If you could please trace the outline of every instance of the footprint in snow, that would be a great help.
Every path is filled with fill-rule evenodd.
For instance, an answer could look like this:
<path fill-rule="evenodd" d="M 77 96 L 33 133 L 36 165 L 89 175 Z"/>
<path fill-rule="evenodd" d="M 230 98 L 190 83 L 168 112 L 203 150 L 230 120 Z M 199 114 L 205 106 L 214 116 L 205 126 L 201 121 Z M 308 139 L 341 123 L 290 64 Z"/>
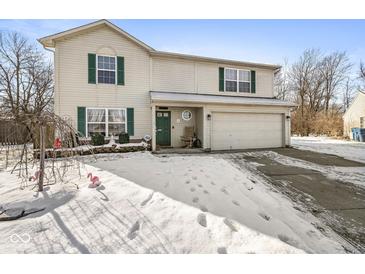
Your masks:
<path fill-rule="evenodd" d="M 127 236 L 130 240 L 133 240 L 138 234 L 140 228 L 140 224 L 139 221 L 138 221 L 133 224 L 133 225 L 130 229 Z"/>
<path fill-rule="evenodd" d="M 193 186 L 191 189 L 190 187 L 190 191 L 193 192 L 196 190 Z"/>
<path fill-rule="evenodd" d="M 206 190 L 204 190 L 203 192 L 204 194 L 208 194 L 210 193 Z"/>
<path fill-rule="evenodd" d="M 229 194 L 227 190 L 223 187 L 219 190 L 222 192 L 227 195 Z"/>
<path fill-rule="evenodd" d="M 200 213 L 197 217 L 197 221 L 201 226 L 206 227 L 207 227 L 207 224 L 206 215 L 202 213 Z"/>
<path fill-rule="evenodd" d="M 298 246 L 298 242 L 295 240 L 287 236 L 282 234 L 278 234 L 278 238 L 282 241 L 286 243 L 295 247 Z"/>
<path fill-rule="evenodd" d="M 151 192 L 148 196 L 144 201 L 142 201 L 140 205 L 143 206 L 145 206 L 152 198 L 154 194 L 154 192 Z"/>
<path fill-rule="evenodd" d="M 199 198 L 198 197 L 194 197 L 192 200 L 193 203 L 195 203 L 199 202 Z"/>
<path fill-rule="evenodd" d="M 232 199 L 232 203 L 237 206 L 241 206 L 240 205 L 237 201 L 233 200 Z"/>
<path fill-rule="evenodd" d="M 263 213 L 259 213 L 259 216 L 266 220 L 267 221 L 268 221 L 272 218 L 271 217 Z"/>
<path fill-rule="evenodd" d="M 200 184 L 198 184 L 198 187 L 202 188 L 203 186 Z"/>
<path fill-rule="evenodd" d="M 229 227 L 232 232 L 236 232 L 238 231 L 236 227 L 234 225 L 230 219 L 226 218 L 225 217 L 223 221 L 225 225 Z"/>
<path fill-rule="evenodd" d="M 214 186 L 215 185 L 217 185 L 212 181 L 209 183 Z"/>
<path fill-rule="evenodd" d="M 208 212 L 208 210 L 204 205 L 200 205 L 199 207 L 201 211 L 206 212 Z"/>
<path fill-rule="evenodd" d="M 191 181 L 187 180 L 186 179 L 185 184 L 190 184 L 190 182 Z"/>
<path fill-rule="evenodd" d="M 192 177 L 193 180 L 197 180 L 197 177 L 195 176 Z"/>
<path fill-rule="evenodd" d="M 217 252 L 219 254 L 227 254 L 227 250 L 226 247 L 218 247 Z"/>

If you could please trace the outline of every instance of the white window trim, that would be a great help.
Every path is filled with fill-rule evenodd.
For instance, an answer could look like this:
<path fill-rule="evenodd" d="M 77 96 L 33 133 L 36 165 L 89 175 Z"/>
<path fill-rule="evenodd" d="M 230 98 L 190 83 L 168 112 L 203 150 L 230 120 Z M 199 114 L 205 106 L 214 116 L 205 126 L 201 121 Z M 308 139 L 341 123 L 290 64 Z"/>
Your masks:
<path fill-rule="evenodd" d="M 114 85 L 118 84 L 117 83 L 117 56 L 110 55 L 106 55 L 100 54 L 101 55 L 96 54 L 96 84 L 99 84 L 98 79 L 98 73 L 99 69 L 98 62 L 98 58 L 99 56 L 104 57 L 113 57 L 115 61 L 115 69 L 113 70 L 104 69 L 100 69 L 100 70 L 107 71 L 114 71 L 115 73 L 115 81 Z M 99 83 L 102 84 L 110 85 L 109 83 Z"/>
<path fill-rule="evenodd" d="M 112 124 L 122 124 L 124 123 L 116 122 L 109 122 L 108 111 L 109 110 L 124 110 L 125 112 L 125 123 L 124 121 L 125 128 L 125 132 L 128 133 L 127 124 L 128 119 L 127 114 L 127 108 L 111 108 L 93 107 L 90 107 L 86 108 L 86 138 L 88 138 L 90 137 L 88 133 L 88 127 L 89 123 L 88 118 L 88 110 L 93 109 L 104 109 L 105 111 L 105 138 L 109 138 L 109 131 L 108 127 L 109 123 Z M 93 123 L 96 124 L 103 124 L 101 123 Z"/>
<path fill-rule="evenodd" d="M 246 93 L 252 93 L 251 75 L 251 70 L 245 69 L 240 69 L 228 67 L 225 67 L 224 70 L 224 92 L 234 93 L 234 91 L 226 91 L 226 81 L 233 81 L 235 80 L 227 79 L 226 78 L 226 70 L 236 70 L 237 72 L 237 78 L 236 83 L 237 89 L 236 93 L 241 93 L 239 94 Z M 239 80 L 239 71 L 244 71 L 249 72 L 250 78 L 250 80 L 248 81 L 243 81 Z M 239 89 L 239 83 L 242 82 L 249 83 L 250 85 L 250 91 L 248 92 L 240 92 Z"/>

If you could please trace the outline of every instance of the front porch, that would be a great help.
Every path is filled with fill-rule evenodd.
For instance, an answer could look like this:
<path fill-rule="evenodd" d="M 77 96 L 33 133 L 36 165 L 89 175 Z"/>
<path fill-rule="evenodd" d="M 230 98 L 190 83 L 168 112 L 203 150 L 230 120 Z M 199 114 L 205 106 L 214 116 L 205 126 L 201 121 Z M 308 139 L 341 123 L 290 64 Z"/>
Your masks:
<path fill-rule="evenodd" d="M 203 151 L 201 150 L 194 150 L 194 148 L 204 148 L 204 110 L 203 106 L 191 104 L 169 103 L 164 103 L 160 102 L 152 105 L 152 127 L 153 131 L 152 146 L 152 151 L 159 151 L 163 149 L 166 154 L 175 151 L 171 153 L 178 153 L 182 150 L 191 150 L 193 153 L 197 151 Z"/>

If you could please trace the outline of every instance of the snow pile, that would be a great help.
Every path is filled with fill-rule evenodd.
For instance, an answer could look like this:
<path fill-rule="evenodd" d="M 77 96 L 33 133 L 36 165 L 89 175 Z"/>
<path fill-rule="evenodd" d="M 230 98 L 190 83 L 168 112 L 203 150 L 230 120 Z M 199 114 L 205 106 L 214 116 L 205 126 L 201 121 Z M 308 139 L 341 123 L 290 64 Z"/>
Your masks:
<path fill-rule="evenodd" d="M 0 253 L 227 253 L 301 253 L 302 251 L 275 238 L 263 234 L 242 224 L 244 219 L 249 224 L 252 217 L 251 207 L 260 212 L 270 214 L 263 210 L 268 202 L 263 201 L 263 208 L 248 198 L 240 199 L 240 194 L 246 182 L 235 181 L 239 188 L 227 187 L 226 191 L 231 198 L 230 205 L 225 205 L 225 213 L 233 217 L 239 212 L 242 217 L 239 222 L 215 215 L 200 209 L 172 199 L 156 191 L 160 184 L 174 184 L 176 193 L 190 193 L 190 189 L 197 186 L 186 184 L 186 189 L 179 189 L 180 173 L 188 172 L 193 176 L 204 177 L 209 174 L 201 172 L 203 161 L 195 162 L 194 171 L 185 170 L 181 167 L 175 171 L 166 163 L 160 163 L 167 178 L 162 182 L 154 181 L 156 170 L 149 168 L 150 153 L 137 153 L 136 163 L 132 168 L 138 173 L 144 173 L 150 189 L 139 186 L 132 182 L 105 171 L 86 165 L 82 169 L 80 179 L 77 169 L 73 169 L 64 179 L 68 183 L 62 183 L 46 187 L 44 193 L 37 193 L 29 189 L 19 190 L 19 181 L 17 177 L 6 172 L 0 172 L 0 189 L 1 205 L 4 209 L 12 207 L 36 208 L 46 206 L 46 210 L 15 221 L 0 222 Z M 214 166 L 216 179 L 199 180 L 199 183 L 221 183 L 225 176 L 230 180 L 232 176 L 239 176 L 238 170 L 232 169 L 221 161 L 217 161 Z M 216 211 L 224 201 L 196 189 L 197 203 L 204 202 L 212 212 Z M 85 176 L 89 171 L 98 176 L 103 184 L 95 189 L 87 188 L 89 182 Z M 285 223 L 277 219 L 279 214 L 285 214 L 289 212 L 279 212 L 275 216 L 270 213 L 271 223 L 277 223 L 278 227 L 283 227 L 283 234 L 288 230 L 294 232 L 295 228 L 284 227 Z M 217 189 L 207 188 L 207 192 L 226 195 L 221 187 L 216 185 Z M 266 221 L 262 216 L 261 225 L 270 227 L 270 222 Z M 148 160 L 145 166 L 139 166 L 140 162 L 139 158 Z M 277 202 L 274 206 L 284 206 L 287 202 Z M 238 208 L 232 214 L 228 214 L 232 208 Z M 284 234 L 282 240 L 290 241 Z M 315 238 L 320 244 L 323 240 Z M 83 159 L 89 162 L 88 156 Z M 75 184 L 79 186 L 80 190 L 76 189 Z M 122 160 L 118 166 L 124 165 Z M 294 221 L 304 222 L 293 218 Z M 180 164 L 172 160 L 173 164 Z"/>
<path fill-rule="evenodd" d="M 212 156 L 202 155 L 170 155 L 166 157 L 157 157 L 149 153 L 129 153 L 114 155 L 105 155 L 92 165 L 111 172 L 145 187 L 164 194 L 175 200 L 199 209 L 203 212 L 206 212 L 232 220 L 253 230 L 281 240 L 307 252 L 313 252 L 317 253 L 326 252 L 334 253 L 345 252 L 340 244 L 324 235 L 313 225 L 318 221 L 313 216 L 296 210 L 291 202 L 283 195 L 275 192 L 265 183 L 264 179 L 246 169 L 237 167 L 229 161 L 224 159 L 224 155 L 217 154 Z"/>
<path fill-rule="evenodd" d="M 353 141 L 339 140 L 326 137 L 292 137 L 291 140 L 292 146 L 299 149 L 312 151 L 329 154 L 333 154 L 350 160 L 364 162 L 365 164 L 365 143 L 357 142 Z"/>

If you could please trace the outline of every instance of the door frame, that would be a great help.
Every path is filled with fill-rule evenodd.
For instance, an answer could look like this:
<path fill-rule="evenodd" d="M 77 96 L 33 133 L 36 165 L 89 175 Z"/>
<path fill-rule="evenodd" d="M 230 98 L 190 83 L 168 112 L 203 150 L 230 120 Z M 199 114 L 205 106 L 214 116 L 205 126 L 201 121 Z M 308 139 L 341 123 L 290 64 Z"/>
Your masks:
<path fill-rule="evenodd" d="M 156 125 L 155 123 L 156 131 L 155 135 L 156 141 L 156 145 L 163 146 L 171 146 L 171 138 L 172 140 L 171 135 L 172 135 L 171 128 L 171 111 L 167 110 L 156 110 L 155 116 L 156 122 L 155 120 Z M 169 141 L 168 143 L 170 144 L 166 144 L 162 145 L 158 143 L 157 136 L 157 122 L 158 118 L 160 118 L 161 117 L 157 117 L 157 113 L 159 112 L 164 113 L 169 113 Z"/>

